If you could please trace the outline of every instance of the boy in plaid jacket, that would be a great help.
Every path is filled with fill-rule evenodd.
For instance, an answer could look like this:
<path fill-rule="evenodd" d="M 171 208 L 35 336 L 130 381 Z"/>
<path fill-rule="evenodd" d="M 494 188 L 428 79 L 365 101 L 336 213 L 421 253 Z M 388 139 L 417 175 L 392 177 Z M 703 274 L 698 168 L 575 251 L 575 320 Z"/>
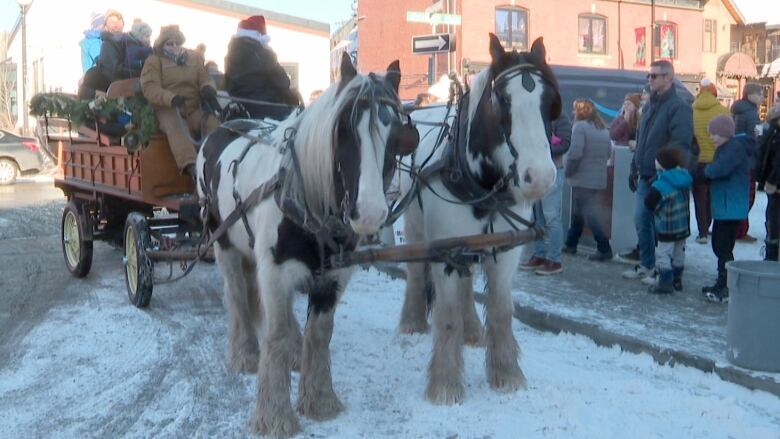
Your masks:
<path fill-rule="evenodd" d="M 690 233 L 690 220 L 689 193 L 693 179 L 686 167 L 688 153 L 678 148 L 666 147 L 658 150 L 656 156 L 656 167 L 659 172 L 645 199 L 645 206 L 654 213 L 654 221 L 657 244 L 656 256 L 658 275 L 657 283 L 649 288 L 651 294 L 670 294 L 673 290 L 681 291 L 685 254 L 685 242 Z"/>

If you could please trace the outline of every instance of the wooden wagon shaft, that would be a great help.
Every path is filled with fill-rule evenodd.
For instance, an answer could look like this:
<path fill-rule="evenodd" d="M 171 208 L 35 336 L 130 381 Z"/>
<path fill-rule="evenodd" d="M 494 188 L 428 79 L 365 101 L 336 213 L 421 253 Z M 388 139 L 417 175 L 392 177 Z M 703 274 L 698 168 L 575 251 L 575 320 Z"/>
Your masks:
<path fill-rule="evenodd" d="M 482 234 L 442 239 L 426 242 L 401 245 L 384 248 L 372 248 L 354 251 L 340 255 L 333 255 L 330 259 L 331 266 L 340 267 L 377 262 L 402 262 L 435 261 L 439 260 L 453 251 L 482 251 L 494 248 L 499 248 L 503 249 L 513 247 L 536 239 L 539 235 L 535 229 L 519 230 L 489 234 Z"/>

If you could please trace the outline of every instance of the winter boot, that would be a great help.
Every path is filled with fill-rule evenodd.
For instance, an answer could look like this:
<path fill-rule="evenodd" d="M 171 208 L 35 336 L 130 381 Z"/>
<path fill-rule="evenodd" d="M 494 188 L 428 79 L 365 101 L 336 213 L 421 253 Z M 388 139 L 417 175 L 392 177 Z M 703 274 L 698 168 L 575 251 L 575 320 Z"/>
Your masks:
<path fill-rule="evenodd" d="M 682 275 L 685 267 L 673 267 L 673 280 L 672 284 L 674 290 L 679 292 L 683 290 L 682 281 Z"/>
<path fill-rule="evenodd" d="M 727 279 L 725 275 L 719 275 L 717 280 L 715 284 L 711 287 L 706 287 L 702 289 L 706 299 L 710 302 L 717 303 L 722 303 L 728 301 L 729 291 L 727 285 Z"/>
<path fill-rule="evenodd" d="M 729 290 L 727 286 L 720 286 L 705 294 L 707 301 L 714 303 L 724 303 L 728 302 L 729 296 Z"/>
<path fill-rule="evenodd" d="M 670 269 L 660 269 L 658 277 L 657 284 L 649 287 L 648 292 L 651 294 L 671 294 L 673 291 L 673 271 Z"/>

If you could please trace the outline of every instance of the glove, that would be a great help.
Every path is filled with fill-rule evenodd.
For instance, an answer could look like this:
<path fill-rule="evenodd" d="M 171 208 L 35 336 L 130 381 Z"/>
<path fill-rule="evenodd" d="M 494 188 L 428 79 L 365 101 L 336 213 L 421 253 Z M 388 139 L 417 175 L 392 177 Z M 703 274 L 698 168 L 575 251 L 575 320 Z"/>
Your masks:
<path fill-rule="evenodd" d="M 176 108 L 180 108 L 184 106 L 186 101 L 186 98 L 180 95 L 176 95 L 171 101 L 171 107 Z"/>
<path fill-rule="evenodd" d="M 205 86 L 200 89 L 200 96 L 205 100 L 207 100 L 211 98 L 216 98 L 217 93 L 215 89 L 212 87 L 208 85 Z"/>
<path fill-rule="evenodd" d="M 638 187 L 638 174 L 634 172 L 633 172 L 629 174 L 628 182 L 628 186 L 631 192 L 636 192 L 636 191 Z"/>
<path fill-rule="evenodd" d="M 205 104 L 211 109 L 211 112 L 221 113 L 222 112 L 222 108 L 217 99 L 216 96 L 211 96 L 209 97 L 205 97 L 204 100 Z"/>

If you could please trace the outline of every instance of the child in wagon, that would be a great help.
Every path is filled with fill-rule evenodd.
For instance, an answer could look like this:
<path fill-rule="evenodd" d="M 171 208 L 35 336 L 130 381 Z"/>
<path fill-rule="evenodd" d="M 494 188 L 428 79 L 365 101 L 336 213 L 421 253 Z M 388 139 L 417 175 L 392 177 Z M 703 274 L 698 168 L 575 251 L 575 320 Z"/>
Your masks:
<path fill-rule="evenodd" d="M 693 180 L 686 167 L 688 156 L 687 152 L 675 147 L 664 147 L 657 151 L 655 164 L 659 172 L 645 199 L 645 206 L 653 212 L 657 244 L 657 251 L 656 255 L 658 275 L 656 284 L 651 286 L 648 292 L 654 294 L 671 294 L 673 290 L 681 291 L 685 256 L 685 242 L 690 233 L 689 191 Z"/>

